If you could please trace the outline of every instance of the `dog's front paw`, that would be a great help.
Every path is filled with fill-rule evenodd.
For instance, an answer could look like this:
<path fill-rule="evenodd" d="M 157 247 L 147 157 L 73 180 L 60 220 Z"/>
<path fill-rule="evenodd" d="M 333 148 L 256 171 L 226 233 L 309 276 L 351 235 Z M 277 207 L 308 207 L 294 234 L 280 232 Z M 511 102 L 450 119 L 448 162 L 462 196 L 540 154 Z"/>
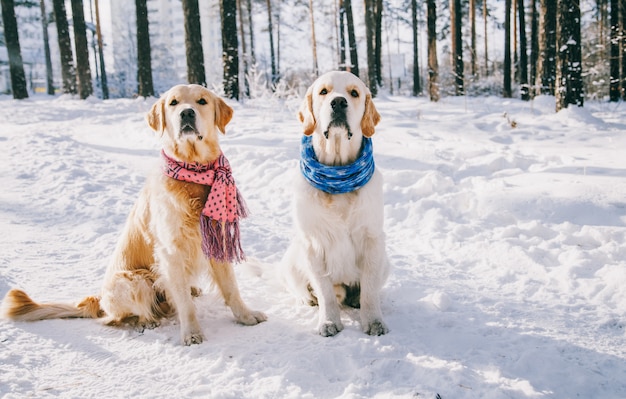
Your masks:
<path fill-rule="evenodd" d="M 336 323 L 328 321 L 320 325 L 318 329 L 319 334 L 324 337 L 329 337 L 334 336 L 343 330 L 343 325 L 340 323 Z"/>
<path fill-rule="evenodd" d="M 183 342 L 185 346 L 189 346 L 195 344 L 199 344 L 203 342 L 204 338 L 202 334 L 203 333 L 197 332 L 195 333 L 191 333 L 184 336 L 183 337 Z"/>
<path fill-rule="evenodd" d="M 366 334 L 374 336 L 380 336 L 385 334 L 389 332 L 388 328 L 382 320 L 375 320 L 366 325 L 366 326 L 364 330 Z"/>
<path fill-rule="evenodd" d="M 247 313 L 238 317 L 237 316 L 237 320 L 240 324 L 251 326 L 263 322 L 267 320 L 267 316 L 263 312 L 257 311 L 251 311 Z"/>

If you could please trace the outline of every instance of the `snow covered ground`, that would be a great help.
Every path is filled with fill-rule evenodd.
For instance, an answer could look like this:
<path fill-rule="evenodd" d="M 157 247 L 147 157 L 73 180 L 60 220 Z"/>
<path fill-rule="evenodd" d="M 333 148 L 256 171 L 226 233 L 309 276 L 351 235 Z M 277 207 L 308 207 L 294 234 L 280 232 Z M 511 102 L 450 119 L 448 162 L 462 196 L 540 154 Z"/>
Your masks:
<path fill-rule="evenodd" d="M 94 320 L 58 320 L 29 323 L 0 322 L 0 397 L 127 398 L 436 398 L 626 398 L 626 104 L 591 103 L 554 114 L 554 99 L 543 96 L 530 103 L 500 98 L 444 98 L 439 104 L 420 99 L 387 96 L 374 100 L 383 118 L 374 137 L 375 159 L 385 178 L 385 225 L 393 271 L 383 291 L 383 315 L 392 332 L 377 338 L 361 333 L 356 311 L 343 313 L 344 331 L 330 339 L 315 334 L 317 309 L 299 305 L 274 281 L 274 269 L 286 248 L 291 232 L 289 177 L 296 173 L 300 131 L 295 115 L 299 102 L 270 99 L 231 104 L 236 112 L 221 143 L 253 215 L 242 223 L 243 245 L 250 262 L 235 267 L 243 297 L 250 306 L 268 313 L 269 321 L 252 327 L 238 325 L 208 280 L 203 285 L 205 294 L 196 301 L 206 339 L 202 345 L 182 347 L 175 319 L 145 333 L 103 326 Z M 37 301 L 74 301 L 98 293 L 107 262 L 126 217 L 147 174 L 158 165 L 158 145 L 143 117 L 155 99 L 82 100 L 41 97 L 18 101 L 0 96 L 0 297 L 13 287 L 23 288 Z"/>

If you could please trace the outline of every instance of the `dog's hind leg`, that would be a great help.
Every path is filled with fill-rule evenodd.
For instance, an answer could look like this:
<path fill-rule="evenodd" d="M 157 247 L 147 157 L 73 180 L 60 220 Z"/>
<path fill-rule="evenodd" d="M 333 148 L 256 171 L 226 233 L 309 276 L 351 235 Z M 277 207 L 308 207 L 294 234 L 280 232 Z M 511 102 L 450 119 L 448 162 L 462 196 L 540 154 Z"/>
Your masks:
<path fill-rule="evenodd" d="M 164 316 L 164 308 L 159 302 L 154 286 L 154 280 L 150 271 L 145 269 L 140 269 L 132 271 L 121 271 L 112 275 L 103 288 L 102 297 L 100 303 L 107 316 L 104 324 L 112 325 L 131 324 L 139 330 L 146 328 L 155 328 L 158 324 L 158 319 Z"/>
<path fill-rule="evenodd" d="M 267 316 L 263 313 L 258 311 L 254 311 L 248 308 L 241 297 L 233 269 L 231 264 L 227 262 L 223 262 L 211 261 L 211 269 L 213 279 L 219 288 L 225 301 L 226 305 L 230 307 L 233 314 L 239 323 L 246 325 L 254 325 L 267 320 Z"/>

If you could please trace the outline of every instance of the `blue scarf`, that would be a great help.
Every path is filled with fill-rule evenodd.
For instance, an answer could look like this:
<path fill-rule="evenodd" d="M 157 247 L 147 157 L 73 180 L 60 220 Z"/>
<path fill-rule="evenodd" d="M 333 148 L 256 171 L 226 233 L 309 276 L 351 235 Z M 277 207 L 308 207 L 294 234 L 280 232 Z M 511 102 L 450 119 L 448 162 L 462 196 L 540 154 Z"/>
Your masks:
<path fill-rule="evenodd" d="M 361 154 L 352 164 L 340 166 L 330 166 L 320 163 L 317 159 L 313 148 L 311 136 L 303 136 L 301 146 L 301 151 L 300 170 L 307 181 L 316 188 L 330 194 L 348 193 L 356 190 L 367 184 L 374 172 L 375 168 L 371 138 L 363 137 L 362 142 Z"/>

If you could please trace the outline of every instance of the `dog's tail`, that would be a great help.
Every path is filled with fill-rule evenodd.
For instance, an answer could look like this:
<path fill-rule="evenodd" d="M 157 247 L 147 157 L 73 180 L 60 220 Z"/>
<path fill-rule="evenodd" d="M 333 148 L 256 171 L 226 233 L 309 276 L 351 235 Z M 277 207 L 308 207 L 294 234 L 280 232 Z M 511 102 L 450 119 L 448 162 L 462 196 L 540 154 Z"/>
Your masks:
<path fill-rule="evenodd" d="M 105 316 L 105 312 L 100 308 L 100 297 L 89 296 L 76 305 L 61 303 L 38 303 L 34 301 L 23 291 L 16 289 L 12 289 L 6 295 L 0 309 L 0 316 L 9 319 L 17 321 L 34 321 L 47 319 L 68 318 L 99 318 Z"/>

